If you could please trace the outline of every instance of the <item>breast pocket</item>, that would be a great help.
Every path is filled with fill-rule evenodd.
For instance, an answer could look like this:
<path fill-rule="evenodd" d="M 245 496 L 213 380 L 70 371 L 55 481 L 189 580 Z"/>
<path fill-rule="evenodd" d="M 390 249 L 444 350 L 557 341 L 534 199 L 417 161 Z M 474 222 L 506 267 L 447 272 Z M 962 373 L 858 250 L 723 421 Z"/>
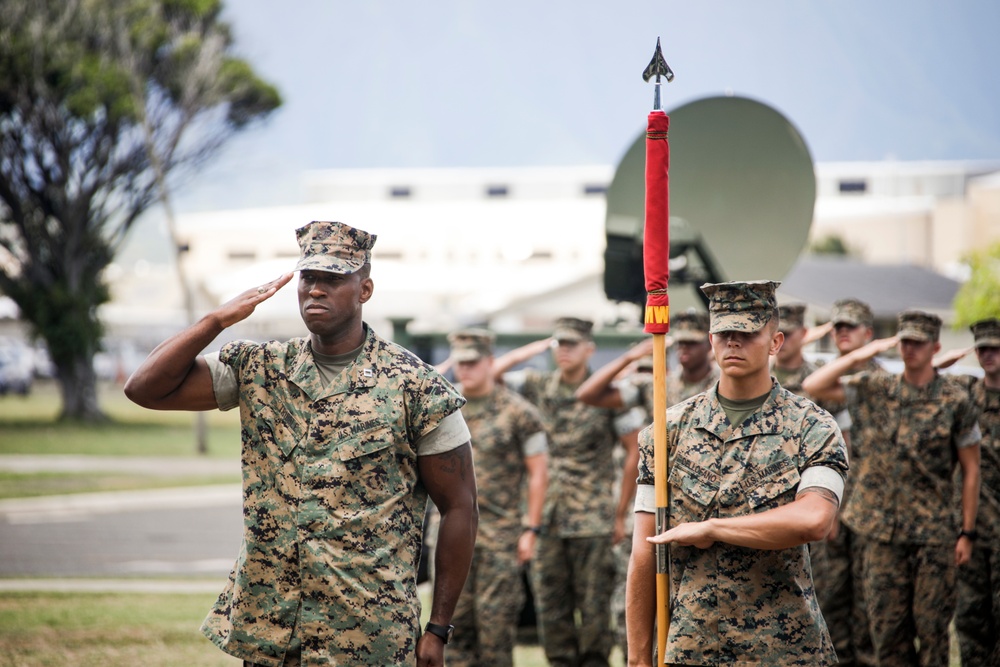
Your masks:
<path fill-rule="evenodd" d="M 801 478 L 798 470 L 790 459 L 785 459 L 761 469 L 754 470 L 743 481 L 740 486 L 743 487 L 746 503 L 753 513 L 760 512 L 789 503 L 794 499 Z"/>
<path fill-rule="evenodd" d="M 350 485 L 357 501 L 364 505 L 380 504 L 400 495 L 409 492 L 416 478 L 415 458 L 407 454 L 407 449 L 396 446 L 393 430 L 383 424 L 343 441 L 337 446 L 336 455 L 344 468 L 344 481 Z"/>
<path fill-rule="evenodd" d="M 679 458 L 672 464 L 668 480 L 671 498 L 671 524 L 687 521 L 701 521 L 708 517 L 719 492 L 719 481 L 717 475 Z"/>
<path fill-rule="evenodd" d="M 255 413 L 253 423 L 256 433 L 256 440 L 262 447 L 265 453 L 270 453 L 283 460 L 288 460 L 294 450 L 298 445 L 303 436 L 303 429 L 286 410 L 265 405 L 260 407 Z"/>

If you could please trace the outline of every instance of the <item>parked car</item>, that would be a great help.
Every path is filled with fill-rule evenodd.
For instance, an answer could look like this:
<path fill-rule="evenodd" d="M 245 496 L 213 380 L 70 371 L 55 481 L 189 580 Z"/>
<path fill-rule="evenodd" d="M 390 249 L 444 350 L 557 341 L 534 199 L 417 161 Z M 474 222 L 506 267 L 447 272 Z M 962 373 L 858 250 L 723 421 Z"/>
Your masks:
<path fill-rule="evenodd" d="M 0 395 L 11 393 L 26 395 L 31 391 L 34 374 L 34 363 L 31 349 L 25 346 L 13 344 L 2 344 L 0 348 Z"/>

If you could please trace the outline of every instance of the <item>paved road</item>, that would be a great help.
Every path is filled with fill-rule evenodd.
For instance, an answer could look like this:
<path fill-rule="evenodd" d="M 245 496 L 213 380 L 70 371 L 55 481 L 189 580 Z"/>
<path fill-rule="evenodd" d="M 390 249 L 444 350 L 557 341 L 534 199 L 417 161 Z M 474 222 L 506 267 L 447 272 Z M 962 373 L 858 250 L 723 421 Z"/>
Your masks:
<path fill-rule="evenodd" d="M 241 519 L 241 495 L 239 485 L 226 485 L 93 494 L 81 494 L 0 501 L 0 578 L 149 577 L 205 575 L 216 585 L 227 575 L 239 551 Z M 95 457 L 0 457 L 0 469 L 27 472 L 33 470 L 129 470 L 148 473 L 149 466 L 165 475 L 184 468 L 185 472 L 203 472 L 208 469 L 238 471 L 239 463 L 230 461 L 122 459 L 99 460 Z M 16 580 L 7 580 L 0 587 L 16 587 Z"/>
<path fill-rule="evenodd" d="M 135 456 L 124 457 L 76 455 L 1 455 L 0 460 L 0 471 L 26 474 L 30 473 L 89 472 L 121 472 L 152 475 L 207 475 L 240 474 L 240 461 L 236 458 L 219 459 L 215 458 Z"/>

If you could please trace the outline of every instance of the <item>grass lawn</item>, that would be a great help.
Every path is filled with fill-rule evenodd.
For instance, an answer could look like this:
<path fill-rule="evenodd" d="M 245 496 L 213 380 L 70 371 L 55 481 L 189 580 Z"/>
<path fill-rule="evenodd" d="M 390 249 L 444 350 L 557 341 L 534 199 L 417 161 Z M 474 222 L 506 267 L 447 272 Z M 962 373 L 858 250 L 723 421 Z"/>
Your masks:
<path fill-rule="evenodd" d="M 0 593 L 0 664 L 19 667 L 53 666 L 108 667 L 139 665 L 150 667 L 171 667 L 182 665 L 193 667 L 239 667 L 242 663 L 216 649 L 197 629 L 215 599 L 215 595 L 162 595 L 135 593 L 111 594 L 87 593 L 17 593 Z"/>
<path fill-rule="evenodd" d="M 130 402 L 124 395 L 120 386 L 112 383 L 101 383 L 98 390 L 99 404 L 111 419 L 110 423 L 94 425 L 67 424 L 56 422 L 60 406 L 59 390 L 53 381 L 36 382 L 29 396 L 5 395 L 0 397 L 0 454 L 72 454 L 118 456 L 196 456 L 195 417 L 192 413 L 146 410 Z M 237 409 L 227 412 L 211 411 L 204 413 L 209 457 L 233 457 L 239 454 L 239 421 Z"/>
<path fill-rule="evenodd" d="M 127 400 L 118 385 L 103 382 L 99 388 L 99 403 L 111 419 L 110 423 L 95 425 L 66 424 L 56 421 L 60 405 L 59 391 L 54 382 L 37 382 L 29 396 L 0 395 L 0 455 L 47 455 L 196 457 L 195 417 L 192 413 L 152 411 L 141 408 Z M 165 470 L 152 474 L 137 474 L 109 471 L 27 473 L 0 471 L 0 499 L 33 496 L 213 484 L 240 483 L 239 475 L 199 474 L 180 474 Z M 238 410 L 224 413 L 217 411 L 203 413 L 206 431 L 207 457 L 238 459 L 240 444 Z"/>
<path fill-rule="evenodd" d="M 21 498 L 78 493 L 89 493 L 206 485 L 236 484 L 240 482 L 239 474 L 227 475 L 141 475 L 134 473 L 128 474 L 113 472 L 59 473 L 14 473 L 0 471 L 0 499 Z"/>
<path fill-rule="evenodd" d="M 224 654 L 201 635 L 198 628 L 215 599 L 215 594 L 79 593 L 42 593 L 8 592 L 0 594 L 0 665 L 12 667 L 132 667 L 137 664 L 146 667 L 238 667 L 242 662 Z M 543 667 L 547 664 L 538 646 L 518 646 L 515 651 L 515 667 Z M 620 659 L 612 665 L 622 665 Z"/>

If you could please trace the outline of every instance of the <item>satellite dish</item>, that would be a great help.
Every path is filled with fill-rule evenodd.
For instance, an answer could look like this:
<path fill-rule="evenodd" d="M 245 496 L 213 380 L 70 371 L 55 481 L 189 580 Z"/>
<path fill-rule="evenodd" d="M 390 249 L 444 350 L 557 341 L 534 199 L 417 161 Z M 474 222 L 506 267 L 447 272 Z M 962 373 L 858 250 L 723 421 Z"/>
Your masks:
<path fill-rule="evenodd" d="M 802 136 L 781 113 L 762 103 L 742 97 L 713 97 L 694 101 L 669 111 L 671 248 L 671 286 L 735 280 L 782 279 L 794 265 L 807 241 L 816 198 L 816 182 L 812 159 Z M 610 300 L 646 303 L 642 264 L 645 187 L 645 130 L 635 140 L 619 164 L 607 192 L 605 275 L 605 292 Z M 695 304 L 690 294 L 702 295 L 688 286 L 686 297 L 675 303 L 675 291 L 671 289 L 671 305 Z"/>

